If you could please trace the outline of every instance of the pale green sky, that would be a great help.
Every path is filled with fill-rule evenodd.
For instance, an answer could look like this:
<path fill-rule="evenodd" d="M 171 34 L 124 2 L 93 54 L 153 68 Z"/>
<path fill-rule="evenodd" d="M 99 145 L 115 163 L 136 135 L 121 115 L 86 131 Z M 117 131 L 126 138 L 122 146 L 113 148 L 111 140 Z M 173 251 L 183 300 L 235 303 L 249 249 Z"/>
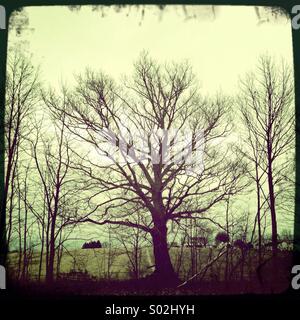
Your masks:
<path fill-rule="evenodd" d="M 132 64 L 142 50 L 147 49 L 151 56 L 163 61 L 189 59 L 205 93 L 213 93 L 219 90 L 229 94 L 235 91 L 239 77 L 249 70 L 253 69 L 259 55 L 268 52 L 273 55 L 285 57 L 288 61 L 292 63 L 292 43 L 290 23 L 286 19 L 260 24 L 258 20 L 253 7 L 244 7 L 222 6 L 217 11 L 217 17 L 215 21 L 205 6 L 187 6 L 188 13 L 199 15 L 194 19 L 186 19 L 181 6 L 170 6 L 163 12 L 162 19 L 159 19 L 160 10 L 153 6 L 146 7 L 144 18 L 141 23 L 141 12 L 133 9 L 127 17 L 128 7 L 118 13 L 111 7 L 107 8 L 105 17 L 98 11 L 92 11 L 91 7 L 86 6 L 77 12 L 70 11 L 67 7 L 30 7 L 26 9 L 29 15 L 29 27 L 35 30 L 26 33 L 22 38 L 27 40 L 29 49 L 34 55 L 32 60 L 41 66 L 43 78 L 53 86 L 57 86 L 62 81 L 67 83 L 72 82 L 74 73 L 81 72 L 87 66 L 105 71 L 116 79 L 122 74 L 132 72 Z"/>
<path fill-rule="evenodd" d="M 47 84 L 58 88 L 61 82 L 73 84 L 73 74 L 81 72 L 88 66 L 94 69 L 103 70 L 117 80 L 124 74 L 130 74 L 133 70 L 132 65 L 143 49 L 147 50 L 151 56 L 161 61 L 180 61 L 188 59 L 192 66 L 193 70 L 200 82 L 203 94 L 211 94 L 221 90 L 226 94 L 233 95 L 238 87 L 239 77 L 254 69 L 260 54 L 268 53 L 279 58 L 284 57 L 292 66 L 292 42 L 290 22 L 283 18 L 271 22 L 259 23 L 253 7 L 219 7 L 216 19 L 203 16 L 201 6 L 194 6 L 187 9 L 190 14 L 196 13 L 197 17 L 193 19 L 187 19 L 181 7 L 171 6 L 164 11 L 161 20 L 158 7 L 146 7 L 144 18 L 141 22 L 141 12 L 134 10 L 127 16 L 128 8 L 118 13 L 112 8 L 107 8 L 105 17 L 98 11 L 92 11 L 91 7 L 85 6 L 79 12 L 74 12 L 65 7 L 35 7 L 27 8 L 29 19 L 29 27 L 34 30 L 23 33 L 21 41 L 26 40 L 29 52 L 33 54 L 32 62 L 36 65 L 40 65 L 42 78 Z M 245 205 L 245 211 L 252 205 L 250 197 Z M 10 34 L 10 45 L 14 44 L 13 34 Z M 86 230 L 94 230 L 85 226 L 81 227 Z"/>

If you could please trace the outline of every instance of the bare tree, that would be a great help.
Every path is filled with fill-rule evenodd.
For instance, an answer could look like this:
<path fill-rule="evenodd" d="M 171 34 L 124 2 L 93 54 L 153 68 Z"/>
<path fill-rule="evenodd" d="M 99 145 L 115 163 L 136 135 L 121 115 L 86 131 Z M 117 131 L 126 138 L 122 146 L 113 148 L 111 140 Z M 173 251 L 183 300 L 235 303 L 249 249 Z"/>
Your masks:
<path fill-rule="evenodd" d="M 77 153 L 79 161 L 75 166 L 84 176 L 93 195 L 89 197 L 90 213 L 83 215 L 79 222 L 89 222 L 99 225 L 108 223 L 141 229 L 152 237 L 156 269 L 154 273 L 161 281 L 171 282 L 178 277 L 173 268 L 168 250 L 167 236 L 168 232 L 168 222 L 190 217 L 203 215 L 229 195 L 238 192 L 243 186 L 238 183 L 245 170 L 241 161 L 237 161 L 232 155 L 226 143 L 221 144 L 230 130 L 230 124 L 227 116 L 231 100 L 219 96 L 214 99 L 201 97 L 189 64 L 180 64 L 158 65 L 144 53 L 134 67 L 135 71 L 132 80 L 126 80 L 122 87 L 118 86 L 107 76 L 89 71 L 84 75 L 78 77 L 78 85 L 75 91 L 69 94 L 67 102 L 68 107 L 63 110 L 66 119 L 65 124 L 72 133 L 88 146 L 90 151 Z M 199 149 L 203 149 L 204 170 L 194 170 L 199 158 L 194 162 L 189 161 L 198 153 Z M 144 220 L 137 224 L 131 218 L 137 208 L 146 208 Z M 47 101 L 49 107 L 61 112 L 53 94 Z M 187 143 L 185 139 L 180 140 L 178 132 L 188 130 L 191 138 Z M 167 150 L 180 146 L 171 156 Z M 141 148 L 138 138 L 147 146 L 147 150 Z M 114 145 L 114 150 L 106 150 L 107 144 Z M 103 163 L 105 157 L 110 159 L 111 164 Z M 171 137 L 167 134 L 172 131 L 177 132 Z M 203 132 L 203 141 L 198 133 Z M 151 132 L 156 134 L 149 137 Z M 114 158 L 117 153 L 119 158 Z"/>
<path fill-rule="evenodd" d="M 9 244 L 12 232 L 12 227 L 14 203 L 16 189 L 15 178 L 18 173 L 16 166 L 18 161 L 19 147 L 22 140 L 28 133 L 29 127 L 26 118 L 33 109 L 34 106 L 39 99 L 39 92 L 38 73 L 34 68 L 27 57 L 25 57 L 19 50 L 17 50 L 9 56 L 8 62 L 6 83 L 5 126 L 5 175 L 4 190 L 2 198 L 1 230 L 4 230 L 6 222 L 5 219 L 7 209 L 8 223 L 7 233 L 3 232 L 2 234 L 7 237 L 7 243 Z M 5 243 L 5 239 L 1 239 L 1 245 Z M 1 250 L 3 253 L 5 250 Z"/>
<path fill-rule="evenodd" d="M 242 118 L 247 130 L 247 136 L 252 154 L 251 158 L 255 165 L 255 179 L 257 187 L 257 212 L 258 220 L 260 220 L 260 192 L 262 189 L 262 174 L 266 174 L 268 193 L 267 197 L 270 210 L 272 230 L 272 246 L 273 254 L 276 255 L 277 251 L 278 238 L 276 206 L 276 188 L 280 180 L 280 172 L 290 164 L 281 157 L 292 149 L 295 135 L 294 130 L 295 122 L 293 104 L 293 92 L 292 75 L 290 70 L 284 62 L 277 66 L 271 57 L 265 56 L 260 58 L 256 73 L 248 74 L 242 82 L 242 93 L 239 101 L 241 108 Z"/>
<path fill-rule="evenodd" d="M 115 232 L 117 240 L 120 242 L 125 251 L 125 253 L 128 259 L 128 267 L 130 275 L 135 279 L 139 279 L 142 275 L 143 250 L 147 249 L 145 247 L 148 242 L 146 238 L 147 233 L 142 230 L 138 228 L 133 228 L 129 230 L 125 227 L 120 226 Z M 135 222 L 139 224 L 142 219 L 142 212 L 138 212 L 134 218 L 133 218 Z"/>
<path fill-rule="evenodd" d="M 243 147 L 237 147 L 238 151 L 242 154 L 244 158 L 248 159 L 250 163 L 247 174 L 251 180 L 255 183 L 256 199 L 256 212 L 254 226 L 252 234 L 252 240 L 257 226 L 258 244 L 258 248 L 259 260 L 261 264 L 262 258 L 262 228 L 261 224 L 262 216 L 262 210 L 265 206 L 268 200 L 265 189 L 266 179 L 266 170 L 263 159 L 264 155 L 264 150 L 260 146 L 258 137 L 255 133 L 251 131 L 251 127 L 249 127 L 246 122 L 246 132 L 244 137 L 242 141 Z M 252 188 L 249 192 L 253 192 Z"/>
<path fill-rule="evenodd" d="M 61 244 L 62 240 L 58 238 L 62 235 L 62 229 L 72 217 L 74 219 L 75 212 L 69 212 L 65 210 L 66 204 L 65 202 L 74 196 L 76 189 L 67 187 L 74 181 L 74 177 L 69 177 L 70 169 L 70 141 L 68 136 L 65 131 L 64 115 L 62 115 L 62 121 L 59 123 L 52 122 L 54 130 L 52 135 L 48 133 L 47 138 L 42 131 L 42 121 L 35 126 L 36 133 L 34 138 L 31 142 L 31 150 L 32 154 L 45 197 L 46 209 L 47 214 L 45 220 L 43 216 L 43 223 L 47 225 L 43 227 L 46 232 L 46 280 L 51 283 L 54 278 L 54 266 L 57 243 Z"/>

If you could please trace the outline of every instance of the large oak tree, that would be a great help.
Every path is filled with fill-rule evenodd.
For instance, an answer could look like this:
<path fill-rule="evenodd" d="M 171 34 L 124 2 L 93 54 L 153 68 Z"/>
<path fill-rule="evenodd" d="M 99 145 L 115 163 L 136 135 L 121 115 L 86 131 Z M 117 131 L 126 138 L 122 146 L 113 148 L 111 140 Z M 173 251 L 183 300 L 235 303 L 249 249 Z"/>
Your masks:
<path fill-rule="evenodd" d="M 155 266 L 154 276 L 165 282 L 172 281 L 177 278 L 173 268 L 168 249 L 168 222 L 193 217 L 201 217 L 230 195 L 237 193 L 243 186 L 240 178 L 246 170 L 241 159 L 236 159 L 226 138 L 231 129 L 230 116 L 231 100 L 225 97 L 205 98 L 201 96 L 199 87 L 188 63 L 159 65 L 143 53 L 134 66 L 134 75 L 118 85 L 106 75 L 88 70 L 85 74 L 78 77 L 76 89 L 67 93 L 67 103 L 62 108 L 52 92 L 46 102 L 53 112 L 59 114 L 63 109 L 65 116 L 65 125 L 80 140 L 80 149 L 77 149 L 77 158 L 71 166 L 81 172 L 86 180 L 85 188 L 91 194 L 87 200 L 90 210 L 82 214 L 79 221 L 102 225 L 107 223 L 137 228 L 149 233 L 152 237 Z M 133 218 L 138 211 L 143 217 L 138 223 Z M 184 136 L 181 132 L 188 132 L 188 139 Z M 106 148 L 109 143 L 112 147 Z M 111 160 L 105 162 L 104 158 Z"/>

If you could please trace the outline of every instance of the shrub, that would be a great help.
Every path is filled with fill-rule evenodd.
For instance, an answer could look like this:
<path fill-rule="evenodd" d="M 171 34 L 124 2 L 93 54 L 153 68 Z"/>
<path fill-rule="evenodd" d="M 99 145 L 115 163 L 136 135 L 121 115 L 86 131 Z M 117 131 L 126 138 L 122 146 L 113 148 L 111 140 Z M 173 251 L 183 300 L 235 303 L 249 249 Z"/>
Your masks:
<path fill-rule="evenodd" d="M 220 232 L 216 235 L 215 239 L 216 243 L 227 243 L 231 240 L 230 239 L 229 235 L 225 232 Z"/>

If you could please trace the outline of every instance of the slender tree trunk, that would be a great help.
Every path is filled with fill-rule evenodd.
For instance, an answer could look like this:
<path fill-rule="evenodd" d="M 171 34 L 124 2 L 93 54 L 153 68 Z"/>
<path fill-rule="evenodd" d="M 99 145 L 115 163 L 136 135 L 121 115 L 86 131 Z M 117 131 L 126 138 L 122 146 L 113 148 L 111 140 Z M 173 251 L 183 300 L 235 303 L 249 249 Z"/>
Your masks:
<path fill-rule="evenodd" d="M 190 227 L 189 234 L 190 240 L 189 238 L 190 244 L 190 258 L 191 264 L 189 273 L 189 277 L 193 276 L 196 272 L 195 271 L 195 263 L 194 248 L 194 244 L 192 239 L 194 235 L 193 232 L 193 221 L 191 218 L 190 223 Z"/>
<path fill-rule="evenodd" d="M 22 278 L 25 279 L 26 279 L 27 270 L 28 262 L 27 235 L 28 237 L 28 214 L 27 197 L 28 187 L 27 185 L 28 169 L 26 170 L 26 174 L 24 182 L 24 214 L 25 212 L 24 219 L 24 227 L 23 234 L 24 232 L 23 239 L 23 263 Z"/>
<path fill-rule="evenodd" d="M 272 233 L 272 254 L 275 259 L 277 255 L 277 220 L 276 216 L 275 197 L 274 191 L 273 172 L 272 163 L 273 165 L 273 140 L 272 142 L 273 125 L 272 115 L 273 105 L 271 87 L 268 91 L 268 124 L 267 129 L 268 127 L 267 136 L 267 160 L 268 170 L 267 174 L 268 178 L 268 183 L 270 206 L 271 219 Z"/>
<path fill-rule="evenodd" d="M 40 258 L 39 265 L 38 278 L 40 282 L 41 279 L 41 275 L 43 264 L 44 247 L 44 226 L 42 228 L 42 232 L 41 247 Z"/>
<path fill-rule="evenodd" d="M 111 239 L 111 230 L 109 225 L 108 232 L 109 232 L 108 237 L 108 241 L 109 245 L 108 247 L 107 264 L 107 277 L 110 281 L 111 275 L 112 256 Z"/>
<path fill-rule="evenodd" d="M 226 282 L 228 281 L 229 269 L 229 244 L 227 243 L 226 257 L 225 262 L 225 273 L 224 277 Z M 227 199 L 226 204 L 226 231 L 229 236 L 229 199 Z"/>
<path fill-rule="evenodd" d="M 40 255 L 39 268 L 38 277 L 39 281 L 41 280 L 41 276 L 43 264 L 44 249 L 45 243 L 45 221 L 46 207 L 46 203 L 44 199 L 43 208 L 43 216 L 41 228 L 42 228 L 41 233 L 42 231 L 41 238 L 41 250 Z M 47 264 L 47 259 L 46 262 Z"/>
<path fill-rule="evenodd" d="M 14 188 L 12 184 L 11 189 L 11 191 L 9 203 L 8 217 L 7 234 L 7 246 L 9 247 L 10 242 L 11 238 L 12 231 L 12 227 L 13 209 L 14 192 Z"/>
<path fill-rule="evenodd" d="M 50 244 L 49 242 L 50 247 L 49 252 L 49 261 L 47 273 L 47 281 L 48 283 L 52 283 L 54 279 L 54 269 L 55 251 L 55 225 L 56 221 L 55 216 L 53 216 L 51 221 L 50 240 Z"/>
<path fill-rule="evenodd" d="M 278 246 L 277 223 L 275 200 L 274 188 L 272 164 L 272 142 L 270 138 L 268 138 L 267 145 L 267 149 L 268 155 L 267 154 L 268 165 L 268 170 L 267 174 L 268 178 L 268 184 L 270 203 L 271 222 L 272 232 L 272 258 L 273 256 L 272 263 L 272 279 L 273 283 L 276 283 L 278 278 L 278 267 L 277 260 Z M 270 127 L 269 131 L 269 135 L 271 131 L 272 133 L 272 127 Z"/>
<path fill-rule="evenodd" d="M 50 237 L 50 222 L 51 222 L 49 210 L 48 208 L 47 224 L 46 231 L 46 277 L 49 272 L 48 270 L 49 268 L 49 259 Z"/>
<path fill-rule="evenodd" d="M 140 250 L 139 243 L 139 234 L 138 232 L 135 236 L 134 243 L 134 262 L 135 268 L 134 266 L 135 272 L 135 278 L 138 279 L 139 279 L 140 275 L 139 273 L 140 269 L 140 259 L 139 248 Z"/>
<path fill-rule="evenodd" d="M 19 195 L 18 197 L 18 223 L 19 247 L 18 265 L 18 279 L 19 279 L 21 275 L 22 261 L 22 234 L 21 217 L 21 200 Z M 20 190 L 20 186 L 19 177 L 17 177 L 18 190 Z"/>
<path fill-rule="evenodd" d="M 25 279 L 26 277 L 27 258 L 27 235 L 28 229 L 27 231 L 27 226 L 28 220 L 27 222 L 28 217 L 28 213 L 27 208 L 25 201 L 26 201 L 26 197 L 24 202 L 25 204 L 25 208 L 24 207 L 25 212 L 24 221 L 23 238 L 23 258 L 22 275 L 22 279 Z M 26 195 L 26 190 L 25 193 Z"/>
<path fill-rule="evenodd" d="M 184 248 L 186 241 L 187 234 L 185 230 L 184 236 L 185 237 L 181 238 L 180 251 L 178 255 L 177 256 L 176 270 L 177 274 L 180 274 L 182 262 L 183 258 Z"/>
<path fill-rule="evenodd" d="M 57 256 L 56 273 L 56 277 L 58 277 L 60 272 L 60 268 L 63 251 L 62 238 L 62 228 L 59 233 L 59 245 L 57 249 Z"/>
<path fill-rule="evenodd" d="M 277 220 L 276 213 L 275 200 L 274 187 L 273 178 L 272 165 L 271 154 L 269 154 L 268 157 L 268 183 L 270 202 L 271 221 L 272 231 L 272 252 L 274 257 L 278 256 L 277 255 L 278 240 L 277 229 Z"/>
<path fill-rule="evenodd" d="M 15 163 L 14 167 L 11 181 L 10 192 L 9 204 L 8 215 L 7 237 L 7 243 L 8 249 L 10 243 L 13 226 L 12 225 L 13 214 L 13 210 L 15 191 L 15 179 L 17 166 Z"/>
<path fill-rule="evenodd" d="M 258 235 L 258 246 L 259 260 L 259 264 L 263 263 L 262 262 L 262 243 L 261 224 L 261 211 L 260 192 L 260 187 L 258 169 L 258 165 L 257 162 L 255 166 L 256 172 L 256 180 L 257 198 L 257 217 Z"/>

